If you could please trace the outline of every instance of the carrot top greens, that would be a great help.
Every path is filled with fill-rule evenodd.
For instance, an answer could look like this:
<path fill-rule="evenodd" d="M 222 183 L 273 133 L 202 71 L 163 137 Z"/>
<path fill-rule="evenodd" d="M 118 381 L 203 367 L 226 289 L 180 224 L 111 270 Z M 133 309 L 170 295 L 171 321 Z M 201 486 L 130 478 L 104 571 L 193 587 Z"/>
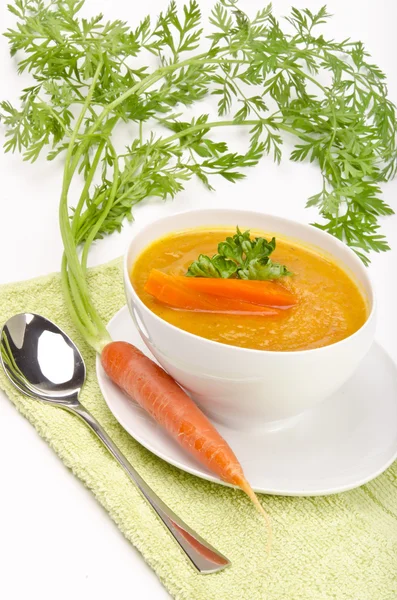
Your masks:
<path fill-rule="evenodd" d="M 362 43 L 348 40 L 338 42 L 317 31 L 329 16 L 324 6 L 317 13 L 293 8 L 286 21 L 278 22 L 269 4 L 250 17 L 241 9 L 237 0 L 222 0 L 215 4 L 209 19 L 210 27 L 203 29 L 198 1 L 191 0 L 179 11 L 174 0 L 157 19 L 146 18 L 132 28 L 120 20 L 106 21 L 101 14 L 90 18 L 80 16 L 85 0 L 15 0 L 8 6 L 17 23 L 6 31 L 12 56 L 16 54 L 20 72 L 28 71 L 33 83 L 22 91 L 20 107 L 3 100 L 0 104 L 0 118 L 6 128 L 5 151 L 22 151 L 24 159 L 34 162 L 46 148 L 49 161 L 62 156 L 65 164 L 60 206 L 60 225 L 65 251 L 61 268 L 66 302 L 77 325 L 91 346 L 101 348 L 108 334 L 90 299 L 86 277 L 87 257 L 92 241 L 121 228 L 124 219 L 131 219 L 133 206 L 148 197 L 172 198 L 194 174 L 210 189 L 213 174 L 234 182 L 244 177 L 242 169 L 256 165 L 263 155 L 271 155 L 279 163 L 284 134 L 293 135 L 297 142 L 290 158 L 295 161 L 309 160 L 318 164 L 322 178 L 321 190 L 307 201 L 318 208 L 322 220 L 316 225 L 346 242 L 368 263 L 368 252 L 388 250 L 387 242 L 379 232 L 378 216 L 393 213 L 381 198 L 380 183 L 394 177 L 397 167 L 395 106 L 388 100 L 384 73 L 372 63 Z M 240 277 L 273 277 L 287 274 L 285 268 L 273 264 L 262 246 L 260 255 L 242 265 L 236 257 L 226 254 L 207 266 L 223 277 L 237 268 Z M 241 153 L 230 150 L 226 143 L 211 138 L 212 130 L 227 127 L 246 128 L 250 136 L 248 147 Z M 181 120 L 186 108 L 211 95 L 219 102 L 214 114 Z M 130 144 L 118 149 L 114 134 L 115 126 L 129 122 Z M 71 197 L 72 181 L 81 179 L 81 192 L 78 198 Z M 152 133 L 156 123 L 172 133 Z"/>
<path fill-rule="evenodd" d="M 260 280 L 272 280 L 291 275 L 286 266 L 273 262 L 270 258 L 270 254 L 275 250 L 276 242 L 274 237 L 269 241 L 262 237 L 251 238 L 249 230 L 242 232 L 237 226 L 235 235 L 218 244 L 218 253 L 212 257 L 200 254 L 199 258 L 190 265 L 186 274 L 191 277 L 224 278 L 237 277 L 241 279 Z"/>

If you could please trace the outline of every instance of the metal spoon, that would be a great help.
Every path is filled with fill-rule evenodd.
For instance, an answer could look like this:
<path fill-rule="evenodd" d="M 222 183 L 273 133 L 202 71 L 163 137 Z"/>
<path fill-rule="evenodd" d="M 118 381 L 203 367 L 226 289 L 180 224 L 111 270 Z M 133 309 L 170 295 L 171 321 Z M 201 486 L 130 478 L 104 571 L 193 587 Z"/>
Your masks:
<path fill-rule="evenodd" d="M 145 482 L 109 437 L 101 426 L 79 401 L 78 396 L 85 381 L 86 371 L 83 359 L 78 349 L 67 335 L 53 323 L 40 315 L 28 313 L 21 313 L 10 318 L 3 327 L 0 334 L 1 360 L 4 370 L 14 385 L 26 395 L 64 409 L 80 417 L 97 436 L 139 489 L 196 568 L 201 573 L 211 573 L 219 571 L 229 565 L 230 561 L 185 524 L 153 491 Z"/>

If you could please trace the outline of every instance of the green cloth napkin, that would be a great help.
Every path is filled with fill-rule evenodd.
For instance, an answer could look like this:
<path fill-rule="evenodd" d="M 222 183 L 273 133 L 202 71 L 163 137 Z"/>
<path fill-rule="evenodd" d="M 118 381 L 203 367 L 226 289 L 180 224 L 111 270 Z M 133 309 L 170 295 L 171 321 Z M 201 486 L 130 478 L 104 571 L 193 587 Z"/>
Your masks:
<path fill-rule="evenodd" d="M 318 498 L 297 498 L 262 496 L 261 501 L 273 520 L 274 541 L 270 559 L 266 553 L 267 532 L 263 520 L 243 493 L 196 478 L 169 465 L 143 448 L 121 428 L 106 406 L 96 381 L 94 352 L 83 342 L 70 320 L 62 297 L 59 274 L 53 274 L 43 278 L 2 286 L 0 290 L 0 324 L 15 313 L 26 311 L 37 312 L 53 320 L 70 335 L 82 351 L 87 367 L 87 381 L 80 400 L 95 416 L 124 453 L 161 498 L 186 522 L 232 560 L 232 567 L 216 574 L 203 576 L 196 573 L 153 512 L 121 469 L 87 428 L 75 417 L 61 410 L 27 398 L 16 391 L 1 371 L 0 384 L 20 412 L 27 418 L 63 461 L 95 495 L 126 537 L 142 554 L 174 598 L 188 600 L 397 600 L 397 463 L 373 482 L 354 491 L 334 496 Z M 121 264 L 119 260 L 89 271 L 89 282 L 95 303 L 104 320 L 108 321 L 124 303 Z M 266 456 L 262 467 L 266 470 Z"/>

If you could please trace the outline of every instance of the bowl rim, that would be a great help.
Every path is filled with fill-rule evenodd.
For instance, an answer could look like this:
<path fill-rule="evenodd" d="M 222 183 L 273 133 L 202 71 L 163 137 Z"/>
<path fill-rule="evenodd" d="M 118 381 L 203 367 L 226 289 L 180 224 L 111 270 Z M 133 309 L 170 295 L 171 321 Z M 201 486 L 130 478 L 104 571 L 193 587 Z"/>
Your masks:
<path fill-rule="evenodd" d="M 233 351 L 247 354 L 262 355 L 281 355 L 285 356 L 296 355 L 306 355 L 329 351 L 347 344 L 370 327 L 375 317 L 377 306 L 377 298 L 372 277 L 362 262 L 354 251 L 342 241 L 327 232 L 306 223 L 291 219 L 263 212 L 250 210 L 217 208 L 205 208 L 180 211 L 160 218 L 147 224 L 138 231 L 128 244 L 123 261 L 124 286 L 131 293 L 136 303 L 156 321 L 172 331 L 177 332 L 183 337 L 211 345 L 220 349 L 228 348 L 229 353 Z M 160 317 L 146 306 L 138 295 L 133 286 L 130 277 L 128 262 L 131 246 L 136 240 L 136 235 L 142 235 L 154 225 L 164 221 L 171 221 L 176 217 L 201 213 L 222 213 L 229 214 L 240 214 L 265 217 L 287 224 L 297 225 L 309 231 L 314 228 L 319 236 L 330 240 L 338 247 L 349 254 L 355 263 L 362 271 L 367 281 L 371 296 L 368 300 L 372 303 L 366 320 L 361 327 L 352 334 L 334 343 L 319 347 L 299 350 L 267 350 L 248 348 L 227 344 L 199 336 L 177 327 Z M 332 252 L 326 252 L 332 256 Z M 309 246 L 316 246 L 308 243 Z M 315 245 L 321 249 L 320 245 Z M 196 228 L 192 225 L 192 229 Z"/>

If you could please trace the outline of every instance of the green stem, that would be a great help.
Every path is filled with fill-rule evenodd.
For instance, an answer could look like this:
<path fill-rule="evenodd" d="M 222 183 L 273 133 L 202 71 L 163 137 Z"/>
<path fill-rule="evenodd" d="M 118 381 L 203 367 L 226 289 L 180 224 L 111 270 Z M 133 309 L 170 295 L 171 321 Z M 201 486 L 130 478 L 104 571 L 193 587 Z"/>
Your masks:
<path fill-rule="evenodd" d="M 184 136 L 189 135 L 198 131 L 205 129 L 210 129 L 218 127 L 229 126 L 257 125 L 260 121 L 266 123 L 266 119 L 261 120 L 257 119 L 255 120 L 247 120 L 243 122 L 236 122 L 232 120 L 217 121 L 206 123 L 197 124 L 193 126 L 176 133 L 169 137 L 159 141 L 158 144 L 165 145 Z"/>
<path fill-rule="evenodd" d="M 159 141 L 158 143 L 162 145 L 168 144 L 180 138 L 204 129 L 209 129 L 226 126 L 247 126 L 245 125 L 253 126 L 259 123 L 279 129 L 300 137 L 302 139 L 309 141 L 313 141 L 313 138 L 302 133 L 301 132 L 290 127 L 281 122 L 276 122 L 272 119 L 264 119 L 246 120 L 242 122 L 236 122 L 232 120 L 218 121 L 194 125 L 181 131 L 176 133 L 169 137 Z"/>
<path fill-rule="evenodd" d="M 79 96 L 81 100 L 81 104 L 84 104 L 85 98 L 78 88 L 78 87 L 70 83 L 70 77 L 69 79 L 69 83 L 74 91 Z M 88 108 L 95 119 L 98 115 L 97 114 L 91 105 Z"/>
<path fill-rule="evenodd" d="M 78 312 L 76 311 L 71 293 L 67 268 L 67 261 L 65 253 L 62 258 L 61 277 L 61 282 L 64 298 L 70 314 L 75 325 L 78 330 L 87 343 L 99 353 L 100 353 L 103 347 L 110 340 L 99 340 L 97 336 L 98 335 L 92 336 L 88 333 L 85 322 L 82 321 Z"/>
<path fill-rule="evenodd" d="M 79 149 L 76 153 L 71 164 L 75 142 L 77 138 L 82 121 L 91 101 L 94 89 L 102 68 L 102 61 L 97 67 L 82 110 L 77 120 L 70 139 L 66 157 L 59 213 L 61 233 L 65 250 L 65 259 L 63 263 L 63 286 L 69 309 L 76 324 L 90 345 L 97 349 L 101 344 L 98 336 L 103 334 L 105 328 L 90 301 L 87 283 L 81 266 L 78 259 L 74 235 L 69 219 L 67 199 L 72 176 L 79 160 Z M 70 272 L 68 277 L 69 268 Z"/>
<path fill-rule="evenodd" d="M 143 139 L 143 123 L 141 119 L 139 122 L 139 136 L 140 144 L 142 147 Z"/>
<path fill-rule="evenodd" d="M 275 125 L 277 128 L 293 135 L 298 137 L 304 141 L 313 142 L 314 139 L 318 140 L 322 138 L 314 138 L 309 135 L 307 135 L 281 122 L 277 122 Z"/>
<path fill-rule="evenodd" d="M 95 155 L 89 172 L 86 179 L 84 187 L 81 193 L 80 198 L 75 210 L 72 221 L 72 230 L 73 234 L 76 234 L 79 221 L 82 209 L 87 199 L 88 192 L 97 168 L 103 149 L 105 145 L 105 141 L 101 141 L 98 147 Z"/>
<path fill-rule="evenodd" d="M 78 230 L 76 234 L 76 245 L 80 244 L 85 238 L 90 226 L 90 224 L 87 220 L 94 210 L 99 206 L 106 196 L 106 192 L 102 192 L 91 202 L 89 207 L 84 211 L 80 217 L 78 225 Z"/>
<path fill-rule="evenodd" d="M 97 329 L 89 319 L 89 308 L 81 295 L 75 278 L 71 270 L 68 274 L 69 287 L 71 294 L 77 313 L 77 314 L 85 316 L 84 322 L 87 331 L 93 336 L 97 335 L 98 332 Z"/>
<path fill-rule="evenodd" d="M 67 202 L 67 197 L 73 173 L 73 167 L 76 168 L 78 163 L 78 158 L 79 151 L 77 151 L 72 164 L 71 173 L 69 171 L 69 167 L 72 156 L 73 155 L 74 145 L 78 135 L 80 127 L 91 100 L 95 86 L 102 68 L 102 62 L 100 62 L 96 70 L 84 104 L 71 135 L 66 155 L 64 173 L 60 204 L 60 217 L 61 231 L 64 244 L 70 247 L 70 242 L 73 246 L 73 240 L 72 231 L 69 225 Z"/>
<path fill-rule="evenodd" d="M 80 216 L 79 223 L 79 230 L 77 236 L 77 244 L 84 240 L 88 230 L 89 230 L 90 224 L 87 224 L 87 220 L 92 212 L 92 208 L 96 207 L 101 203 L 105 196 L 104 192 L 98 195 L 87 210 Z M 136 168 L 132 174 L 130 173 L 126 181 L 120 180 L 118 187 L 120 190 L 124 184 L 128 184 L 128 187 L 124 193 L 117 197 L 117 200 L 113 204 L 114 206 L 120 203 L 126 196 L 130 195 L 131 191 L 131 180 L 135 174 L 145 161 L 143 159 L 136 163 Z M 146 166 L 147 168 L 148 164 L 147 162 Z"/>
<path fill-rule="evenodd" d="M 113 156 L 114 160 L 113 182 L 110 194 L 105 206 L 101 211 L 101 215 L 87 237 L 84 245 L 81 259 L 81 263 L 83 271 L 86 272 L 87 265 L 88 253 L 90 247 L 102 225 L 112 207 L 117 190 L 118 184 L 119 170 L 117 158 L 117 155 L 113 147 L 109 141 L 109 147 Z"/>

